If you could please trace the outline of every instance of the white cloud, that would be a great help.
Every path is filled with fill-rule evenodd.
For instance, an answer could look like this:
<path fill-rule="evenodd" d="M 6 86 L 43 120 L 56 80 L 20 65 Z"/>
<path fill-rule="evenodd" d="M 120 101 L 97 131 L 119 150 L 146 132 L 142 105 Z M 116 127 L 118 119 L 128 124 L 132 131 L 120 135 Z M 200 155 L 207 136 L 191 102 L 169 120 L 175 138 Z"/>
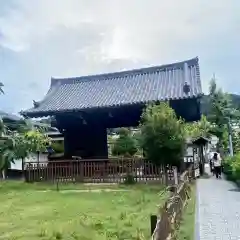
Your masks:
<path fill-rule="evenodd" d="M 204 0 L 167 0 L 127 0 L 86 0 L 34 0 L 9 0 L 9 8 L 5 2 L 4 10 L 0 15 L 0 46 L 16 53 L 13 57 L 20 61 L 14 67 L 20 71 L 18 75 L 20 81 L 29 82 L 22 85 L 23 92 L 29 92 L 26 101 L 32 97 L 42 98 L 44 92 L 40 93 L 39 88 L 30 92 L 28 87 L 30 82 L 37 82 L 45 92 L 49 85 L 50 76 L 69 76 L 119 70 L 125 68 L 140 67 L 144 65 L 162 64 L 199 56 L 202 69 L 203 84 L 206 89 L 207 82 L 204 80 L 209 78 L 211 73 L 217 71 L 217 75 L 224 78 L 227 74 L 223 67 L 227 63 L 216 65 L 226 54 L 235 53 L 235 58 L 239 58 L 240 54 L 239 46 L 240 36 L 240 2 L 236 0 L 214 0 L 210 1 Z M 14 86 L 16 80 L 5 71 L 4 76 Z M 222 85 L 228 87 L 222 79 Z"/>
<path fill-rule="evenodd" d="M 175 0 L 166 1 L 162 0 L 134 0 L 130 1 L 124 0 L 118 0 L 114 1 L 108 0 L 99 1 L 95 0 L 86 1 L 74 0 L 41 0 L 36 1 L 26 0 L 24 1 L 16 1 L 18 4 L 15 9 L 10 9 L 0 20 L 1 31 L 4 37 L 2 41 L 2 45 L 16 50 L 23 50 L 32 45 L 39 39 L 46 38 L 59 27 L 64 27 L 77 30 L 84 24 L 90 24 L 98 26 L 102 28 L 101 34 L 106 38 L 103 43 L 106 51 L 110 57 L 117 55 L 123 56 L 145 58 L 146 56 L 151 59 L 154 52 L 160 52 L 163 56 L 168 55 L 169 48 L 173 48 L 176 42 L 185 43 L 194 42 L 208 39 L 212 36 L 220 36 L 227 33 L 231 29 L 236 31 L 239 24 L 239 15 L 237 14 L 240 9 L 240 4 L 236 1 L 232 0 L 228 1 L 224 0 L 217 1 L 195 0 L 185 0 L 181 1 Z"/>

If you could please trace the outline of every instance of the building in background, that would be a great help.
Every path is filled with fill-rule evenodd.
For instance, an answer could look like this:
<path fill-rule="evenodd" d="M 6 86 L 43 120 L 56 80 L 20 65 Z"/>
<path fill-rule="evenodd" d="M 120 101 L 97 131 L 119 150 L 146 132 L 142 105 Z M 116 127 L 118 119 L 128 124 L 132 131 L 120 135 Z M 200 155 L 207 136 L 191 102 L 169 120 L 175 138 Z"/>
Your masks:
<path fill-rule="evenodd" d="M 74 156 L 90 159 L 99 158 L 104 159 L 108 158 L 107 131 L 108 128 L 128 127 L 134 127 L 138 126 L 141 114 L 147 103 L 152 102 L 168 101 L 171 107 L 175 110 L 176 114 L 189 122 L 199 120 L 201 115 L 200 108 L 200 101 L 202 97 L 202 91 L 198 58 L 194 58 L 186 61 L 164 65 L 112 73 L 77 77 L 73 78 L 51 79 L 51 86 L 44 100 L 39 102 L 34 102 L 34 108 L 20 112 L 23 116 L 32 118 L 39 117 L 55 116 L 56 122 L 56 127 L 64 134 L 64 144 L 65 158 L 70 159 Z"/>

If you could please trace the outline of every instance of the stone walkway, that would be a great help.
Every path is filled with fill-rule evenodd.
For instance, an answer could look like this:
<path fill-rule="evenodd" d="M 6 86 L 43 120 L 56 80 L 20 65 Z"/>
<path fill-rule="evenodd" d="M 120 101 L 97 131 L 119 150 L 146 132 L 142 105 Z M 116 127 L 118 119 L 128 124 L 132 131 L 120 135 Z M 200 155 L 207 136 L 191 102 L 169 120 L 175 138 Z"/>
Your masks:
<path fill-rule="evenodd" d="M 197 180 L 197 185 L 196 218 L 196 223 L 195 230 L 196 228 L 195 240 L 240 240 L 240 191 L 234 184 L 223 179 L 217 179 L 210 174 L 211 177 L 207 179 L 201 179 Z M 207 166 L 206 170 L 209 172 L 209 168 Z"/>

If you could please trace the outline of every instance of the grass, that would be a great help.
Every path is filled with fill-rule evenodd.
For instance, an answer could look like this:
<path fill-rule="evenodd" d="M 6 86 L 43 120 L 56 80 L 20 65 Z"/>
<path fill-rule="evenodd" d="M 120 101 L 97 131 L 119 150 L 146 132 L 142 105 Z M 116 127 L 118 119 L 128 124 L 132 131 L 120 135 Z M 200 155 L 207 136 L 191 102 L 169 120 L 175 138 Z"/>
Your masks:
<path fill-rule="evenodd" d="M 191 188 L 191 199 L 189 200 L 188 201 L 186 208 L 184 209 L 182 221 L 181 220 L 180 226 L 176 233 L 176 239 L 179 240 L 192 240 L 194 239 L 195 225 L 195 213 L 196 191 L 195 186 L 194 184 Z"/>
<path fill-rule="evenodd" d="M 9 182 L 0 182 L 0 200 L 1 204 L 0 213 L 0 239 L 9 240 L 35 240 L 39 239 L 44 240 L 62 239 L 75 240 L 79 239 L 84 240 L 96 239 L 100 240 L 111 239 L 127 240 L 134 239 L 138 240 L 149 239 L 150 235 L 150 223 L 149 216 L 157 212 L 157 205 L 162 203 L 165 199 L 166 195 L 160 196 L 162 188 L 156 185 L 110 186 L 89 186 L 76 184 L 60 185 L 60 192 L 55 191 L 55 186 L 39 184 L 28 184 L 20 182 Z M 103 191 L 93 192 L 75 192 L 61 191 L 66 189 L 90 190 L 99 188 L 104 189 L 109 188 L 114 190 L 110 192 Z"/>

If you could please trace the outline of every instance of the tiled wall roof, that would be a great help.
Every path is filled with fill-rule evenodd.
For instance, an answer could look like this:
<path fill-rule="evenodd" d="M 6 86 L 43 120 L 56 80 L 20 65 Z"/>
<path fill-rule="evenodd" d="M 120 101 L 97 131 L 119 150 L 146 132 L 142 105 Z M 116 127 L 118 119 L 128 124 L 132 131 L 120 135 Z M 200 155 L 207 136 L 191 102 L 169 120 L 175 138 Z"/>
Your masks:
<path fill-rule="evenodd" d="M 194 58 L 186 61 L 165 65 L 120 72 L 105 74 L 79 77 L 75 78 L 53 79 L 52 78 L 51 87 L 44 99 L 33 108 L 21 113 L 30 116 L 39 116 L 45 114 L 52 114 L 56 112 L 78 110 L 82 110 L 90 108 L 98 108 L 141 103 L 146 103 L 152 101 L 170 100 L 199 97 L 202 94 L 198 58 Z M 183 87 L 186 82 L 190 86 L 189 93 L 185 93 Z"/>

